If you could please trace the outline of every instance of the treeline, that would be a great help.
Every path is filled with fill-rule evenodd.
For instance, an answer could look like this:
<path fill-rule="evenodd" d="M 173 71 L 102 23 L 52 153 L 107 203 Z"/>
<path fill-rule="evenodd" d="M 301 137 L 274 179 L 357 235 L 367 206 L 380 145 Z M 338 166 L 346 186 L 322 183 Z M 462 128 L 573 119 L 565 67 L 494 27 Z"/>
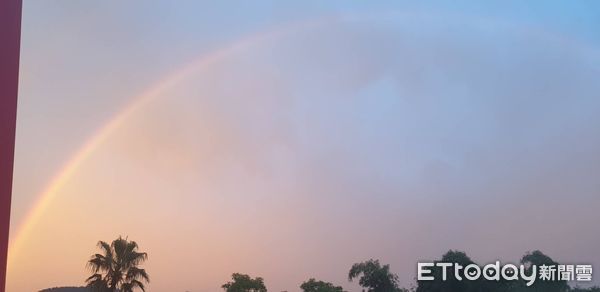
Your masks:
<path fill-rule="evenodd" d="M 354 264 L 348 272 L 348 278 L 350 282 L 357 280 L 359 285 L 363 288 L 363 292 L 600 292 L 600 287 L 583 288 L 570 286 L 566 280 L 544 280 L 538 279 L 529 285 L 524 279 L 510 280 L 489 280 L 482 276 L 475 280 L 464 280 L 464 271 L 462 276 L 458 274 L 463 280 L 459 280 L 454 273 L 447 270 L 446 279 L 442 279 L 443 269 L 438 266 L 430 267 L 428 276 L 433 276 L 434 280 L 417 280 L 415 285 L 409 288 L 402 288 L 399 283 L 398 276 L 390 271 L 389 265 L 383 265 L 377 260 L 371 260 Z M 234 273 L 231 281 L 221 286 L 227 292 L 268 292 L 262 277 L 253 278 L 244 274 Z M 525 254 L 519 262 L 525 267 L 526 274 L 532 275 L 532 266 L 558 266 L 558 263 L 538 250 Z M 328 282 L 312 278 L 300 284 L 300 289 L 304 292 L 345 292 L 344 288 Z M 475 263 L 463 252 L 450 250 L 434 263 L 451 263 L 465 267 Z M 538 277 L 538 273 L 534 274 Z"/>
<path fill-rule="evenodd" d="M 521 276 L 511 279 L 485 277 L 486 269 L 480 270 L 479 278 L 471 276 L 472 280 L 463 280 L 473 271 L 468 267 L 479 269 L 479 265 L 475 264 L 464 252 L 450 250 L 426 269 L 427 275 L 432 278 L 427 280 L 423 278 L 419 279 L 409 288 L 401 288 L 398 276 L 390 271 L 390 266 L 373 259 L 353 264 L 348 271 L 348 282 L 356 281 L 363 288 L 363 292 L 600 292 L 600 287 L 583 288 L 570 286 L 566 280 L 540 278 L 541 270 L 537 272 L 535 267 L 550 266 L 558 267 L 558 263 L 540 251 L 536 251 L 525 254 L 520 260 L 523 270 L 513 270 Z M 145 291 L 150 280 L 147 271 L 140 266 L 148 259 L 148 254 L 139 251 L 137 242 L 120 237 L 110 243 L 101 241 L 97 244 L 102 253 L 93 254 L 88 261 L 87 266 L 93 274 L 86 279 L 87 288 L 94 292 L 124 292 Z M 230 281 L 220 287 L 227 292 L 267 292 L 267 288 L 262 277 L 253 278 L 247 274 L 234 273 Z M 304 292 L 345 292 L 344 288 L 326 281 L 311 278 L 300 284 L 300 289 Z M 64 288 L 43 290 L 43 292 L 67 292 L 83 291 L 76 288 Z M 464 268 L 458 273 L 448 272 L 448 264 L 459 265 Z M 591 265 L 586 275 L 591 280 L 592 274 Z M 525 277 L 524 275 L 535 275 L 535 277 Z M 576 271 L 570 270 L 572 277 Z"/>

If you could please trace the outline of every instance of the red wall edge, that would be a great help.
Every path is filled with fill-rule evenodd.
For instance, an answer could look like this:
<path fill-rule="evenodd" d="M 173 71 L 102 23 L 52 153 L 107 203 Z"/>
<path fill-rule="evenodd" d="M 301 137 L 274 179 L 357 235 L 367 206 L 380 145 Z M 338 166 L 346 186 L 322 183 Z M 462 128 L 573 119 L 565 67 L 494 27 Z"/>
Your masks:
<path fill-rule="evenodd" d="M 4 292 L 6 288 L 6 275 L 10 218 L 12 183 L 13 173 L 16 118 L 17 106 L 19 58 L 20 52 L 20 35 L 22 0 L 0 0 L 0 290 Z"/>

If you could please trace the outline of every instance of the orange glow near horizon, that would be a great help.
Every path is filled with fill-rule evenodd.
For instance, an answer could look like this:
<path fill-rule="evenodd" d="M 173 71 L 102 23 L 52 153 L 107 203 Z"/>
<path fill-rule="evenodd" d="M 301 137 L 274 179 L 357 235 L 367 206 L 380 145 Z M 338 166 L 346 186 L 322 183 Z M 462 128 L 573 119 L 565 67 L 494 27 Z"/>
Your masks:
<path fill-rule="evenodd" d="M 94 134 L 86 142 L 69 160 L 58 172 L 41 194 L 25 217 L 24 221 L 11 238 L 9 246 L 8 267 L 9 272 L 21 255 L 21 247 L 28 239 L 32 230 L 51 203 L 55 200 L 65 185 L 100 145 L 101 145 L 135 113 L 161 95 L 166 90 L 176 85 L 192 73 L 205 69 L 229 56 L 259 43 L 287 33 L 313 25 L 317 25 L 321 22 L 312 20 L 288 25 L 269 32 L 259 33 L 242 39 L 228 46 L 207 55 L 203 55 L 182 68 L 168 75 L 137 96 Z"/>
<path fill-rule="evenodd" d="M 416 261 L 436 259 L 449 249 L 464 250 L 477 263 L 491 260 L 516 261 L 527 251 L 538 249 L 559 261 L 599 263 L 600 257 L 592 252 L 600 239 L 590 232 L 598 220 L 596 191 L 600 142 L 600 101 L 593 50 L 583 44 L 523 25 L 474 16 L 413 12 L 403 9 L 342 9 L 336 12 L 286 7 L 273 12 L 253 2 L 242 15 L 231 14 L 227 7 L 212 7 L 220 13 L 202 9 L 213 4 L 170 5 L 158 2 L 147 5 L 124 3 L 122 11 L 94 2 L 58 6 L 44 2 L 27 4 L 25 22 L 15 175 L 7 292 L 26 292 L 58 286 L 82 286 L 89 273 L 85 265 L 98 240 L 111 241 L 120 235 L 136 241 L 149 258 L 144 264 L 150 275 L 149 291 L 216 291 L 237 272 L 264 278 L 269 291 L 297 291 L 301 283 L 311 277 L 343 286 L 346 291 L 361 291 L 357 282 L 348 282 L 348 268 L 358 262 L 377 258 L 398 275 L 403 288 L 414 284 Z M 570 214 L 564 217 L 532 217 L 532 205 L 539 214 Z M 245 19 L 245 12 L 270 16 Z M 566 241 L 554 239 L 557 227 Z"/>

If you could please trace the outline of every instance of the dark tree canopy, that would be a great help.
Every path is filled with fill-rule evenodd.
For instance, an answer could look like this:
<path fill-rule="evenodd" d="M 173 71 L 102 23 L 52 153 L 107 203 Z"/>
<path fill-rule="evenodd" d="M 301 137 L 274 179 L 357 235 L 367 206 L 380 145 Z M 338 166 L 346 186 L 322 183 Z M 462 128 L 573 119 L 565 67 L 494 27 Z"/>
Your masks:
<path fill-rule="evenodd" d="M 331 283 L 322 281 L 317 281 L 313 278 L 312 278 L 307 281 L 304 282 L 300 287 L 303 291 L 304 292 L 344 292 L 343 288 L 340 286 L 335 286 Z"/>
<path fill-rule="evenodd" d="M 381 265 L 378 260 L 371 260 L 373 259 L 363 262 L 354 264 L 349 271 L 348 279 L 351 281 L 356 278 L 359 278 L 359 284 L 366 289 L 367 292 L 395 292 L 402 291 L 398 285 L 398 276 L 389 271 L 389 265 Z"/>
<path fill-rule="evenodd" d="M 138 252 L 138 246 L 136 242 L 119 237 L 110 244 L 99 240 L 98 245 L 102 253 L 93 255 L 87 264 L 88 268 L 92 271 L 93 275 L 86 279 L 87 286 L 93 291 L 103 292 L 108 291 L 132 292 L 137 288 L 145 291 L 145 283 L 149 283 L 149 277 L 145 270 L 139 267 L 143 262 L 147 260 L 147 254 L 143 252 Z"/>
<path fill-rule="evenodd" d="M 587 291 L 595 291 L 594 288 L 584 289 L 578 290 L 569 288 L 567 281 L 548 281 L 536 280 L 533 285 L 527 286 L 524 280 L 510 281 L 502 279 L 498 281 L 488 280 L 482 277 L 475 281 L 458 281 L 454 275 L 454 272 L 448 272 L 446 281 L 442 281 L 442 267 L 431 267 L 434 280 L 430 281 L 417 281 L 417 285 L 416 292 L 477 292 L 481 291 L 492 292 L 535 292 L 539 291 L 548 292 Z M 559 265 L 549 257 L 538 251 L 534 251 L 523 256 L 520 262 L 527 267 L 526 274 L 531 275 L 531 265 Z M 464 267 L 475 263 L 463 252 L 449 250 L 438 262 L 459 264 Z M 458 275 L 464 278 L 464 270 Z"/>
<path fill-rule="evenodd" d="M 232 274 L 232 281 L 231 281 L 221 286 L 227 292 L 266 292 L 267 290 L 264 284 L 263 278 L 259 277 L 252 279 L 249 275 L 237 273 Z"/>
<path fill-rule="evenodd" d="M 532 286 L 528 287 L 521 285 L 522 291 L 533 291 L 556 292 L 562 292 L 569 291 L 570 288 L 566 280 L 561 281 L 557 280 L 551 281 L 545 281 L 537 280 Z M 524 255 L 521 260 L 521 263 L 529 267 L 526 269 L 527 273 L 531 273 L 531 265 L 541 266 L 542 265 L 558 265 L 558 263 L 553 260 L 549 257 L 538 250 L 531 252 Z"/>
<path fill-rule="evenodd" d="M 417 281 L 418 285 L 416 291 L 419 292 L 472 292 L 481 291 L 481 283 L 470 281 L 459 281 L 455 276 L 453 272 L 448 272 L 446 281 L 442 281 L 442 274 L 443 272 L 441 267 L 431 267 L 433 279 L 435 280 L 429 281 Z M 434 262 L 437 263 L 452 263 L 459 264 L 463 267 L 474 263 L 464 252 L 450 250 L 442 256 L 441 260 Z M 464 273 L 459 276 L 464 277 Z"/>

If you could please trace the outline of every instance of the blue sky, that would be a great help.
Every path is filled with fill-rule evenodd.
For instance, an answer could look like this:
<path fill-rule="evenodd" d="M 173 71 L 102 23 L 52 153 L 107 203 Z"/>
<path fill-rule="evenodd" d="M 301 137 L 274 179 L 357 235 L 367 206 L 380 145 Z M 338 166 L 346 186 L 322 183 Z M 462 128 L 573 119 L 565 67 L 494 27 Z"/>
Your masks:
<path fill-rule="evenodd" d="M 25 291 L 63 285 L 77 285 L 87 276 L 82 266 L 97 240 L 129 235 L 151 254 L 152 290 L 215 291 L 234 271 L 264 276 L 270 288 L 293 291 L 308 277 L 322 278 L 358 292 L 358 286 L 346 282 L 346 270 L 354 262 L 374 257 L 392 265 L 406 287 L 412 284 L 417 259 L 436 259 L 449 248 L 464 250 L 480 263 L 498 259 L 513 261 L 530 249 L 541 249 L 559 261 L 600 263 L 596 249 L 600 238 L 591 232 L 599 219 L 597 209 L 600 102 L 598 98 L 600 4 L 594 1 L 503 1 L 482 3 L 473 1 L 399 2 L 330 1 L 268 2 L 128 1 L 124 2 L 26 1 L 24 6 L 21 71 L 12 229 L 17 231 L 45 186 L 79 148 L 138 95 L 185 65 L 249 38 L 248 44 L 191 73 L 125 119 L 92 154 L 60 190 L 24 242 L 30 255 L 12 255 L 20 263 L 9 268 L 10 291 Z M 115 200 L 139 205 L 131 214 L 114 210 Z M 40 258 L 65 263 L 60 271 L 37 264 Z M 95 212 L 114 213 L 109 221 Z M 193 257 L 180 251 L 193 250 Z"/>

